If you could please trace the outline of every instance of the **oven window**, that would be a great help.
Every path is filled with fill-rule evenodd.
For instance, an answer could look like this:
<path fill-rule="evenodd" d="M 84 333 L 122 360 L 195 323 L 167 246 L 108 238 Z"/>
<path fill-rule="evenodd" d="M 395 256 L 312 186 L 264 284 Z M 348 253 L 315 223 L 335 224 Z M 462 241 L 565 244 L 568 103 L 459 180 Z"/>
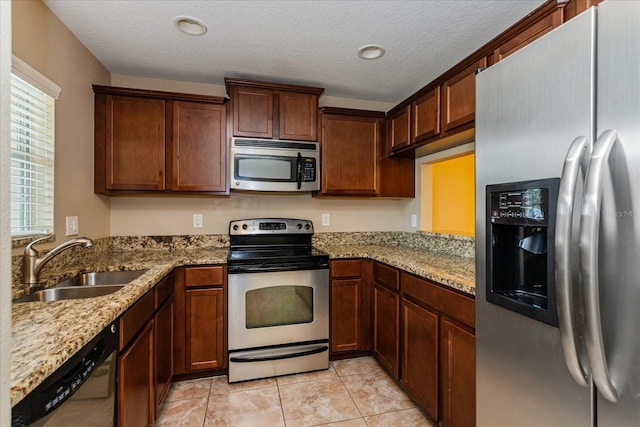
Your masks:
<path fill-rule="evenodd" d="M 262 288 L 250 291 L 245 294 L 246 302 L 246 329 L 306 323 L 312 323 L 314 314 L 313 311 L 313 288 L 308 286 L 293 285 Z"/>
<path fill-rule="evenodd" d="M 288 182 L 293 180 L 293 173 L 292 158 L 282 157 L 273 157 L 269 156 L 257 157 L 244 157 L 236 154 L 235 159 L 236 164 L 235 169 L 236 178 L 240 178 L 252 180 L 257 180 L 284 181 Z"/>

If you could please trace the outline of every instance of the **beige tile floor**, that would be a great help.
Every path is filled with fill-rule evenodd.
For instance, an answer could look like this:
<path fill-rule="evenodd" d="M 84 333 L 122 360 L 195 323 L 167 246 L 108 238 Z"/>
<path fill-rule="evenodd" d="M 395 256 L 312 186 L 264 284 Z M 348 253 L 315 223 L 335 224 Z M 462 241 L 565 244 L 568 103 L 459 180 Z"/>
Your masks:
<path fill-rule="evenodd" d="M 330 368 L 326 371 L 280 377 L 232 384 L 228 384 L 226 376 L 208 378 L 179 382 L 173 384 L 156 423 L 156 427 L 225 427 L 291 427 L 314 426 L 357 427 L 387 427 L 392 426 L 435 427 L 415 406 L 413 402 L 381 368 L 372 357 L 359 358 L 332 362 Z"/>

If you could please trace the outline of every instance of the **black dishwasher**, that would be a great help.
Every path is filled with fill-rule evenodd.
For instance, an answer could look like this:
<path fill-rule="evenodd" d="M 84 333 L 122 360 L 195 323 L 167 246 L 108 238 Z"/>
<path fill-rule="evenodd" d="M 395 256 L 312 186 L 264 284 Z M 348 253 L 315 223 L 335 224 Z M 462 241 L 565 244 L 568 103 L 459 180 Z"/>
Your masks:
<path fill-rule="evenodd" d="M 73 356 L 15 406 L 12 410 L 12 427 L 39 426 L 81 426 L 90 421 L 92 426 L 115 426 L 115 387 L 118 332 L 117 323 L 112 323 Z"/>

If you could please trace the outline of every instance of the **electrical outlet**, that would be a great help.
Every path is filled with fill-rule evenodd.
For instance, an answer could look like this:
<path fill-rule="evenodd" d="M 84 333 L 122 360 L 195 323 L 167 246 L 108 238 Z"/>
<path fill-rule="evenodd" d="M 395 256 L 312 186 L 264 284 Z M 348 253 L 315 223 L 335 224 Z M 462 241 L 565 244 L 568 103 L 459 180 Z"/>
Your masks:
<path fill-rule="evenodd" d="M 324 226 L 330 226 L 330 214 L 328 213 L 324 213 L 321 217 L 321 225 Z"/>
<path fill-rule="evenodd" d="M 203 226 L 203 215 L 201 214 L 193 214 L 193 228 L 202 228 Z"/>
<path fill-rule="evenodd" d="M 416 228 L 417 228 L 417 214 L 412 214 L 411 217 L 411 227 Z"/>
<path fill-rule="evenodd" d="M 66 219 L 66 236 L 72 236 L 77 235 L 79 234 L 79 230 L 78 217 L 76 216 L 67 216 Z"/>

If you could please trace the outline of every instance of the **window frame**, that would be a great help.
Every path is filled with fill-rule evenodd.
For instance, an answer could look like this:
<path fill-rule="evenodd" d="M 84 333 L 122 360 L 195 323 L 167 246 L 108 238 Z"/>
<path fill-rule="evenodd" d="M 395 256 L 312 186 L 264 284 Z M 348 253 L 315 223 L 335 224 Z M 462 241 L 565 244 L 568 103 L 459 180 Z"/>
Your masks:
<path fill-rule="evenodd" d="M 55 105 L 61 94 L 61 88 L 56 84 L 13 54 L 12 58 L 11 77 L 11 93 L 10 98 L 13 111 L 13 93 L 14 87 L 13 78 L 14 76 L 46 95 L 52 99 L 52 119 L 50 125 L 50 134 L 47 138 L 51 138 L 51 158 L 50 175 L 47 174 L 52 186 L 51 190 L 50 201 L 51 217 L 50 230 L 37 231 L 32 233 L 17 234 L 13 234 L 13 223 L 10 229 L 13 248 L 23 246 L 35 239 L 53 233 L 55 224 L 55 158 Z M 13 161 L 14 145 L 14 139 L 11 137 L 11 145 L 10 152 Z M 10 116 L 12 131 L 14 127 L 14 115 L 11 111 Z M 13 187 L 13 180 L 10 185 Z M 12 195 L 15 193 L 10 191 Z M 11 203 L 13 206 L 13 199 Z"/>

